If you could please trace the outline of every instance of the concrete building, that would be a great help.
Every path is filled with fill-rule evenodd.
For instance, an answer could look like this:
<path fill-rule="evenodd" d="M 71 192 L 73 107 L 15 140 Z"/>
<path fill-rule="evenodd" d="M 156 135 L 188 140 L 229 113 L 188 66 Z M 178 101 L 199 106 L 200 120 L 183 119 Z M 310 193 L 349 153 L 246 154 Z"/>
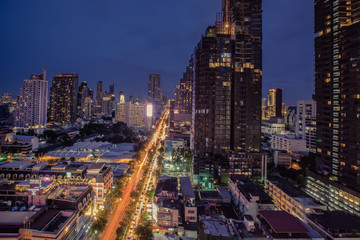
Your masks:
<path fill-rule="evenodd" d="M 315 100 L 311 99 L 312 100 L 301 100 L 297 101 L 296 120 L 296 137 L 302 139 L 306 140 L 306 151 L 315 153 L 316 151 L 316 104 Z"/>
<path fill-rule="evenodd" d="M 267 189 L 268 193 L 273 199 L 277 207 L 283 210 L 288 212 L 303 221 L 307 220 L 306 219 L 306 214 L 309 214 L 314 211 L 318 209 L 327 210 L 327 206 L 320 203 L 316 201 L 308 195 L 297 188 L 285 180 L 281 179 L 271 180 L 267 179 Z"/>
<path fill-rule="evenodd" d="M 280 167 L 290 168 L 291 166 L 292 158 L 292 154 L 291 154 L 284 150 L 275 150 L 273 155 L 274 157 L 274 161 L 275 167 L 281 166 Z"/>
<path fill-rule="evenodd" d="M 111 187 L 113 183 L 113 174 L 112 170 L 110 166 L 105 164 L 106 163 L 95 163 L 90 166 L 87 170 L 87 174 L 86 176 L 88 180 L 90 180 L 92 186 L 95 193 L 95 200 L 96 204 L 101 205 L 104 203 L 105 198 L 106 194 L 109 190 Z"/>
<path fill-rule="evenodd" d="M 271 144 L 271 148 L 275 150 L 285 150 L 289 153 L 291 153 L 295 151 L 306 151 L 306 140 L 302 139 L 296 139 L 296 138 L 292 136 L 276 135 L 272 135 Z"/>
<path fill-rule="evenodd" d="M 20 91 L 17 101 L 15 116 L 15 121 L 14 132 L 27 132 L 31 130 L 38 134 L 42 134 L 46 130 L 47 124 L 48 81 L 46 79 L 46 69 L 41 74 L 37 75 L 31 75 L 30 79 L 24 80 L 23 82 L 23 86 Z"/>
<path fill-rule="evenodd" d="M 308 214 L 306 220 L 307 224 L 314 230 L 320 234 L 325 240 L 337 240 L 346 239 L 351 240 L 360 239 L 360 218 L 342 211 L 317 211 L 316 213 Z"/>
<path fill-rule="evenodd" d="M 347 212 L 356 215 L 360 217 L 360 194 L 340 184 L 321 177 L 307 170 L 306 183 L 306 193 L 315 199 L 328 206 L 330 210 L 339 210 Z"/>
<path fill-rule="evenodd" d="M 282 239 L 286 239 L 309 240 L 309 239 L 316 240 L 323 240 L 324 238 L 322 237 L 303 222 L 297 218 L 284 211 L 262 210 L 264 211 L 259 211 L 257 218 L 257 222 L 259 223 L 260 227 L 268 239 L 275 240 Z"/>
<path fill-rule="evenodd" d="M 262 65 L 261 58 L 262 52 L 261 48 L 262 42 L 262 0 L 248 1 L 240 1 L 231 0 L 222 2 L 222 7 L 214 26 L 208 27 L 195 49 L 194 58 L 196 63 L 194 68 L 195 76 L 193 86 L 192 146 L 194 150 L 194 182 L 212 190 L 214 178 L 220 180 L 222 175 L 228 174 L 231 164 L 228 160 L 231 154 L 235 155 L 234 160 L 240 159 L 237 155 L 242 154 L 241 158 L 251 153 L 256 153 L 260 152 L 261 136 L 261 99 Z M 253 157 L 249 157 L 247 161 L 252 161 Z"/>
<path fill-rule="evenodd" d="M 254 219 L 256 219 L 257 212 L 260 210 L 274 210 L 275 206 L 270 196 L 264 192 L 261 188 L 252 183 L 250 179 L 242 175 L 231 175 L 229 179 L 229 183 L 228 184 L 229 188 L 235 208 L 239 209 L 238 211 L 239 215 L 250 215 Z"/>
<path fill-rule="evenodd" d="M 54 122 L 58 122 L 67 123 L 75 122 L 77 117 L 77 107 L 78 85 L 78 74 L 74 73 L 67 73 L 65 74 L 57 74 L 53 77 L 52 86 L 50 89 L 50 120 Z"/>
<path fill-rule="evenodd" d="M 317 166 L 323 173 L 331 175 L 333 179 L 341 184 L 347 184 L 352 187 L 360 190 L 360 162 L 358 161 L 360 156 L 360 150 L 359 146 L 360 142 L 360 107 L 359 109 L 360 89 L 360 13 L 359 2 L 354 0 L 350 1 L 344 0 L 333 1 L 323 0 L 315 0 L 315 31 L 316 35 L 315 42 L 315 99 L 317 103 L 317 147 Z"/>

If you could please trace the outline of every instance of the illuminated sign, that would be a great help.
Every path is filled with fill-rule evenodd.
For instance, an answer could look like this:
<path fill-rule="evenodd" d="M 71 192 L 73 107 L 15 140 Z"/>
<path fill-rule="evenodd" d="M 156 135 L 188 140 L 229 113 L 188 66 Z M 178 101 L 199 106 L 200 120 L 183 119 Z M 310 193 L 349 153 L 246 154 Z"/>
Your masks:
<path fill-rule="evenodd" d="M 71 179 L 72 175 L 73 174 L 69 171 L 67 172 L 66 173 L 66 178 Z"/>
<path fill-rule="evenodd" d="M 147 117 L 152 117 L 153 115 L 153 105 L 150 103 L 148 103 L 147 108 Z"/>

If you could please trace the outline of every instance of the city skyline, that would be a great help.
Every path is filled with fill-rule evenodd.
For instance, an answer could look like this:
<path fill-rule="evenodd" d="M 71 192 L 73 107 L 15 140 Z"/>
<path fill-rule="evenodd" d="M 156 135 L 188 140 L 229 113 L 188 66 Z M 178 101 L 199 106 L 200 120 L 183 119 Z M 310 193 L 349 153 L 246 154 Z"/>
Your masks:
<path fill-rule="evenodd" d="M 219 1 L 206 2 L 206 9 L 203 2 L 183 1 L 175 4 L 161 1 L 155 4 L 142 3 L 143 8 L 137 10 L 133 3 L 121 3 L 109 2 L 107 6 L 88 2 L 82 14 L 76 10 L 84 5 L 78 3 L 58 4 L 40 1 L 36 3 L 23 3 L 24 8 L 19 9 L 10 2 L 1 2 L 2 20 L 0 24 L 5 37 L 1 39 L 2 56 L 0 60 L 2 92 L 10 92 L 16 97 L 20 84 L 29 74 L 40 71 L 42 67 L 47 69 L 49 78 L 53 77 L 55 73 L 79 73 L 79 82 L 87 81 L 90 87 L 94 89 L 97 81 L 103 81 L 106 86 L 115 83 L 115 92 L 124 91 L 131 95 L 146 96 L 146 87 L 139 90 L 139 86 L 146 86 L 149 74 L 153 72 L 161 72 L 163 81 L 164 96 L 172 96 L 194 46 L 207 26 L 214 24 L 215 12 L 221 11 Z M 295 104 L 299 98 L 310 98 L 314 91 L 313 76 L 314 63 L 313 54 L 313 6 L 311 2 L 291 3 L 287 0 L 274 3 L 264 2 L 264 39 L 263 50 L 264 54 L 263 65 L 264 78 L 263 83 L 263 97 L 272 88 L 284 88 L 284 102 Z M 150 31 L 143 22 L 150 17 L 157 30 Z M 114 9 L 136 9 L 131 15 L 124 10 L 120 14 Z M 39 16 L 33 15 L 30 8 L 43 13 Z M 124 18 L 134 19 L 129 27 Z M 290 88 L 301 81 L 302 85 L 295 89 Z M 123 35 L 133 36 L 136 40 L 132 41 Z M 62 15 L 67 16 L 66 20 L 59 21 Z M 92 14 L 98 7 L 100 10 Z M 299 16 L 307 16 L 300 20 Z M 289 28 L 290 20 L 293 27 Z M 91 26 L 85 24 L 88 20 Z M 171 9 L 174 14 L 169 14 Z M 47 21 L 42 21 L 43 16 Z M 24 37 L 28 39 L 20 41 Z"/>

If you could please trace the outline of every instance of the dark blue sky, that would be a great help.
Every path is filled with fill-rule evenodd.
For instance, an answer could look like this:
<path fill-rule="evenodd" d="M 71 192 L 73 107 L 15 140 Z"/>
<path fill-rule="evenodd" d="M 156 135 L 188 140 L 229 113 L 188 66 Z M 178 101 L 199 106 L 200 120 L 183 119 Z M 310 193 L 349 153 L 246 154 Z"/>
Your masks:
<path fill-rule="evenodd" d="M 103 80 L 106 90 L 111 83 L 115 83 L 116 92 L 123 90 L 127 96 L 146 96 L 148 75 L 153 72 L 162 72 L 162 87 L 165 95 L 172 97 L 175 86 L 179 81 L 193 49 L 208 25 L 214 24 L 216 13 L 220 8 L 220 0 L 183 0 L 179 1 L 167 0 L 140 0 L 136 1 L 114 0 L 37 0 L 33 1 L 23 0 L 0 0 L 0 93 L 7 92 L 17 95 L 23 79 L 40 72 L 42 68 L 48 68 L 48 79 L 51 85 L 52 76 L 56 73 L 74 72 L 79 73 L 79 81 L 87 81 L 93 89 L 97 80 Z M 284 101 L 294 103 L 299 99 L 310 98 L 314 88 L 313 71 L 313 0 L 263 0 L 263 94 L 267 94 L 268 89 L 276 87 L 284 89 Z"/>

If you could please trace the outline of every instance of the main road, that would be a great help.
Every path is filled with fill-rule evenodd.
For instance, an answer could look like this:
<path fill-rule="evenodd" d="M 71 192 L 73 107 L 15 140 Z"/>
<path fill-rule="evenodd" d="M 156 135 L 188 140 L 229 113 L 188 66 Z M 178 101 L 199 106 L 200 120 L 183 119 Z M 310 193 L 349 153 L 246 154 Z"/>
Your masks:
<path fill-rule="evenodd" d="M 118 202 L 115 208 L 111 213 L 109 217 L 108 223 L 99 239 L 104 240 L 112 240 L 116 239 L 116 229 L 118 228 L 121 221 L 125 214 L 126 209 L 129 204 L 131 200 L 130 196 L 131 192 L 135 189 L 139 179 L 142 174 L 143 170 L 143 166 L 148 162 L 148 153 L 154 146 L 158 141 L 161 136 L 162 130 L 166 126 L 165 122 L 169 114 L 169 110 L 166 110 L 161 119 L 155 131 L 154 132 L 150 142 L 146 145 L 144 150 L 145 154 L 141 160 L 141 164 L 136 168 L 134 174 L 132 174 L 131 178 L 124 191 L 122 198 Z"/>

